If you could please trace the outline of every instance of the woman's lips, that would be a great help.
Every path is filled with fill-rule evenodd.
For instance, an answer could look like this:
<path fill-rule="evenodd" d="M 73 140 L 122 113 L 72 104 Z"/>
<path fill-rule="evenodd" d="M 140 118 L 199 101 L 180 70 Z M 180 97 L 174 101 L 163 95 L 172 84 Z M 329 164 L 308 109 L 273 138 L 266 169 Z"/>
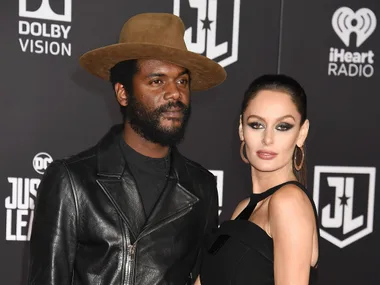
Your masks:
<path fill-rule="evenodd" d="M 257 151 L 257 156 L 262 159 L 266 160 L 270 160 L 276 157 L 277 155 L 277 153 L 269 151 L 259 150 L 261 151 Z"/>

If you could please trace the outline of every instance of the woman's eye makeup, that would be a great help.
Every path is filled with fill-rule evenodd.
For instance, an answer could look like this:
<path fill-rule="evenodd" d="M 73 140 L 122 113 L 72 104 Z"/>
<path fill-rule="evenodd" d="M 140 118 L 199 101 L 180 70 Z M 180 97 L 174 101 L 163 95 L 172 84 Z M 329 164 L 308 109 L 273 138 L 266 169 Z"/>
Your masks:
<path fill-rule="evenodd" d="M 251 128 L 256 129 L 260 129 L 264 128 L 264 125 L 259 122 L 249 122 L 248 124 Z"/>
<path fill-rule="evenodd" d="M 289 130 L 294 127 L 294 125 L 289 123 L 282 122 L 282 123 L 277 124 L 275 127 L 276 130 L 281 131 L 285 131 Z M 265 125 L 259 122 L 249 122 L 248 125 L 253 129 L 261 129 L 265 128 Z"/>
<path fill-rule="evenodd" d="M 282 131 L 286 131 L 291 129 L 291 127 L 292 129 L 294 125 L 287 123 L 281 123 L 277 125 L 276 128 L 277 130 Z"/>

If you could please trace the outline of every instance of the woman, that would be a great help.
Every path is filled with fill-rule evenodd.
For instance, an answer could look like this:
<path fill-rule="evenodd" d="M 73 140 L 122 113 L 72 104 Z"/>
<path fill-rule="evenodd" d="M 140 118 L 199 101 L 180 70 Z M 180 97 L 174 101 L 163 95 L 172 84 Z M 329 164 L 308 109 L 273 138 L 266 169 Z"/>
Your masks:
<path fill-rule="evenodd" d="M 315 284 L 319 251 L 318 246 L 319 232 L 315 207 L 305 188 L 306 176 L 304 158 L 304 143 L 308 133 L 309 125 L 306 109 L 306 96 L 302 87 L 293 79 L 284 75 L 265 75 L 252 82 L 245 94 L 241 111 L 239 130 L 239 135 L 242 142 L 241 155 L 244 162 L 250 164 L 253 189 L 250 197 L 240 202 L 233 214 L 232 219 L 221 224 L 206 250 L 197 284 L 208 285 L 241 285 L 245 284 L 256 285 L 266 284 L 287 285 L 298 285 Z"/>

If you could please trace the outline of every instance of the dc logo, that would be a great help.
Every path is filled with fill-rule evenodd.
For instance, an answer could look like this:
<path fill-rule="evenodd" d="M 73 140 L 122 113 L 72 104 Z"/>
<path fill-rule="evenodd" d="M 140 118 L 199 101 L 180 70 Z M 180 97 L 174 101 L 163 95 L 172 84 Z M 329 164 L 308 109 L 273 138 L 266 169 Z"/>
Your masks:
<path fill-rule="evenodd" d="M 356 48 L 363 44 L 368 37 L 373 33 L 375 29 L 377 24 L 377 20 L 375 15 L 370 9 L 366 8 L 362 8 L 356 11 L 356 13 L 348 7 L 340 7 L 334 14 L 332 18 L 332 27 L 336 33 L 347 47 L 349 46 L 351 33 L 356 33 Z"/>
<path fill-rule="evenodd" d="M 34 158 L 33 159 L 33 166 L 36 172 L 40 174 L 44 174 L 45 171 L 50 164 L 53 160 L 51 156 L 47 153 L 43 152 L 39 152 L 41 153 L 36 154 Z"/>
<path fill-rule="evenodd" d="M 72 0 L 59 0 L 64 2 L 63 13 L 56 13 L 51 7 L 49 0 L 43 0 L 40 6 L 37 10 L 31 11 L 28 9 L 27 2 L 32 0 L 19 0 L 19 16 L 22 17 L 33 18 L 58 21 L 71 22 L 72 15 Z M 58 1 L 53 1 L 54 4 Z"/>
<path fill-rule="evenodd" d="M 314 174 L 314 189 L 313 198 L 316 205 L 320 220 L 321 227 L 320 233 L 323 238 L 335 245 L 342 248 L 360 239 L 369 234 L 373 231 L 375 183 L 376 168 L 372 167 L 344 167 L 322 166 L 316 166 Z"/>
<path fill-rule="evenodd" d="M 181 17 L 187 28 L 184 37 L 187 47 L 190 51 L 204 55 L 213 60 L 217 61 L 220 65 L 224 67 L 238 61 L 239 22 L 240 14 L 240 0 L 225 0 L 221 1 L 213 0 L 174 0 L 174 5 L 173 14 Z M 223 15 L 223 17 L 217 17 L 217 15 Z M 219 8 L 223 13 L 218 12 Z"/>

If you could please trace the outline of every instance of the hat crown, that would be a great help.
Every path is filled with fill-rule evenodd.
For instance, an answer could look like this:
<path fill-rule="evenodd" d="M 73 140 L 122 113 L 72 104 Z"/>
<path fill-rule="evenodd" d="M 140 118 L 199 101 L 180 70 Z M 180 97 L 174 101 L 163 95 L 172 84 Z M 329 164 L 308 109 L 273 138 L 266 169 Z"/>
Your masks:
<path fill-rule="evenodd" d="M 145 13 L 136 15 L 131 18 L 126 22 L 121 30 L 118 43 L 105 46 L 87 52 L 79 58 L 81 65 L 91 73 L 105 80 L 110 80 L 110 69 L 120 62 L 128 60 L 145 59 L 154 59 L 171 63 L 183 67 L 190 71 L 192 79 L 191 86 L 191 90 L 205 90 L 213 87 L 224 81 L 226 77 L 226 73 L 222 66 L 207 57 L 191 51 L 188 51 L 184 40 L 185 27 L 183 21 L 177 16 L 167 13 Z"/>
<path fill-rule="evenodd" d="M 121 31 L 119 39 L 119 43 L 134 43 L 145 44 L 160 45 L 183 50 L 187 50 L 184 40 L 184 32 L 185 28 L 184 24 L 180 18 L 172 14 L 162 13 L 143 13 L 132 17 L 125 23 Z"/>

